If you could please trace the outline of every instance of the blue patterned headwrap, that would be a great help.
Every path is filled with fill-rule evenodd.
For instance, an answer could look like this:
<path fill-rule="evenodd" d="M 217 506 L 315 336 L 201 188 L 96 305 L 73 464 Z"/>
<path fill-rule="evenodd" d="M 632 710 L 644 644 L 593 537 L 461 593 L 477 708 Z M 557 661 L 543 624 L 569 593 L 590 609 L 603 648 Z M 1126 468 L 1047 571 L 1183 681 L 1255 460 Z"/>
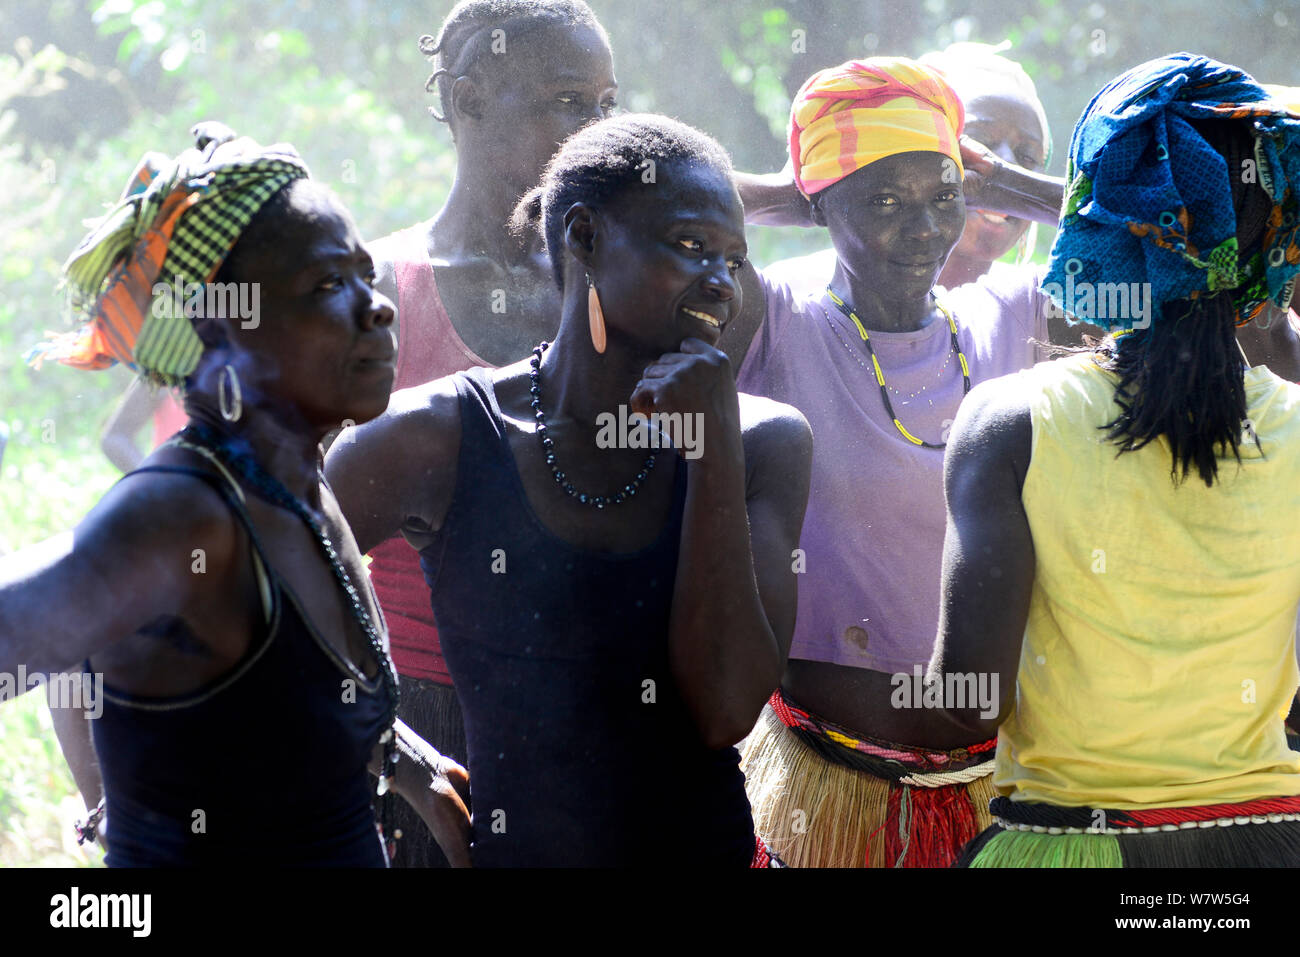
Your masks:
<path fill-rule="evenodd" d="M 1091 101 L 1072 133 L 1067 170 L 1067 194 L 1042 288 L 1066 313 L 1102 326 L 1140 329 L 1159 319 L 1167 302 L 1230 289 L 1242 324 L 1259 314 L 1267 301 L 1287 309 L 1300 262 L 1298 201 L 1300 186 L 1300 120 L 1241 69 L 1182 52 L 1141 64 L 1110 82 Z M 1240 267 L 1229 176 L 1255 177 L 1274 201 L 1260 252 Z M 1243 170 L 1228 170 L 1223 156 L 1202 137 L 1188 120 L 1234 119 L 1249 123 L 1255 143 L 1253 160 L 1243 161 Z M 1131 308 L 1135 302 L 1145 302 L 1146 309 Z"/>

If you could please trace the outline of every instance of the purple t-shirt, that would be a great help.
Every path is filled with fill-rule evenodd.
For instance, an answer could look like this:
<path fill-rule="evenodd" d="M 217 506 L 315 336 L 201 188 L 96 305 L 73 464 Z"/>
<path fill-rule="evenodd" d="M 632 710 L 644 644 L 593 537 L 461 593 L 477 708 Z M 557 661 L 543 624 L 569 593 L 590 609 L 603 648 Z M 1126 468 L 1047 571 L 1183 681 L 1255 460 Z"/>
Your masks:
<path fill-rule="evenodd" d="M 811 489 L 801 540 L 805 568 L 798 576 L 798 612 L 790 657 L 895 673 L 929 662 L 939 617 L 941 556 L 946 520 L 942 480 L 943 451 L 914 446 L 903 437 L 887 415 L 864 343 L 854 326 L 822 292 L 804 298 L 764 277 L 768 316 L 752 343 L 738 375 L 738 389 L 786 402 L 800 409 L 811 424 L 814 437 Z M 1043 356 L 1030 340 L 1047 341 L 1047 325 L 1036 270 L 1007 267 L 952 291 L 936 290 L 936 295 L 954 316 L 973 384 L 1030 367 Z M 913 333 L 869 333 L 897 416 L 910 433 L 933 444 L 945 441 L 963 394 L 962 374 L 946 321 L 940 319 Z"/>

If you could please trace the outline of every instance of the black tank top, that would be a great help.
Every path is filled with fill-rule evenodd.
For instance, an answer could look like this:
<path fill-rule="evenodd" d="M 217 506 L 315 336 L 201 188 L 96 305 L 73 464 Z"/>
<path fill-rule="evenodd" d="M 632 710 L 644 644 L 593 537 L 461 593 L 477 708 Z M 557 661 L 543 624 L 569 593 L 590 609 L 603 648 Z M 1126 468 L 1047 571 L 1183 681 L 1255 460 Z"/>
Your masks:
<path fill-rule="evenodd" d="M 487 369 L 474 369 L 455 375 L 463 424 L 455 493 L 441 530 L 420 555 L 444 652 L 464 713 L 474 816 L 472 857 L 476 866 L 748 865 L 754 850 L 753 824 L 735 749 L 711 750 L 703 745 L 673 679 L 668 652 L 669 623 L 687 484 L 686 464 L 678 462 L 671 516 L 655 543 L 636 553 L 612 554 L 579 549 L 547 531 L 527 501 Z M 617 511 L 601 516 L 618 522 Z"/>
<path fill-rule="evenodd" d="M 136 472 L 179 472 L 205 480 L 219 492 L 243 525 L 270 579 L 270 621 L 264 641 L 255 643 L 237 667 L 207 687 L 181 697 L 143 698 L 105 687 L 103 715 L 91 724 L 107 801 L 108 867 L 273 866 L 385 867 L 387 862 L 376 828 L 367 762 L 392 715 L 378 678 L 373 683 L 315 634 L 290 592 L 270 566 L 247 511 L 226 482 L 203 470 L 155 465 Z"/>

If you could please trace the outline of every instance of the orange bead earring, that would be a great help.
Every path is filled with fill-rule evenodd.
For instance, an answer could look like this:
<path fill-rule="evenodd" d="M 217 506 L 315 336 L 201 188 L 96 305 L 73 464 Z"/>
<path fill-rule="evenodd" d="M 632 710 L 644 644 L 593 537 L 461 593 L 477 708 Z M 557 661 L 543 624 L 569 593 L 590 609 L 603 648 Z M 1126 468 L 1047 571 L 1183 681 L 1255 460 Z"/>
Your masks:
<path fill-rule="evenodd" d="M 604 354 L 607 342 L 605 322 L 598 294 L 590 275 L 587 276 L 589 325 L 593 346 L 598 354 Z"/>

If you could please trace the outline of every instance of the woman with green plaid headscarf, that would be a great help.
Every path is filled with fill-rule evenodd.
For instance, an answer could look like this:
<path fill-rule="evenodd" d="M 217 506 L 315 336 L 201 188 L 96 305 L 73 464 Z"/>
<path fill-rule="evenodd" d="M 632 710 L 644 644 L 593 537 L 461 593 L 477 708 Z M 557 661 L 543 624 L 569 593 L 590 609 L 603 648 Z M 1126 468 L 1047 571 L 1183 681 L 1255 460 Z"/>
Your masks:
<path fill-rule="evenodd" d="M 340 426 L 369 420 L 385 409 L 394 371 L 393 305 L 373 289 L 373 264 L 348 213 L 328 190 L 313 183 L 291 146 L 261 147 L 214 123 L 196 127 L 197 145 L 171 161 L 152 153 L 140 164 L 122 200 L 77 247 L 65 270 L 72 308 L 86 321 L 81 329 L 43 345 L 35 355 L 90 370 L 124 362 L 149 382 L 183 386 L 189 425 L 107 493 L 71 534 L 20 552 L 0 562 L 0 675 L 81 670 L 106 799 L 105 835 L 110 866 L 218 866 L 253 861 L 312 866 L 386 866 L 387 856 L 376 830 L 367 766 L 415 805 L 455 860 L 467 861 L 466 775 L 396 723 L 397 689 L 382 623 L 353 537 L 319 468 L 321 439 Z"/>

